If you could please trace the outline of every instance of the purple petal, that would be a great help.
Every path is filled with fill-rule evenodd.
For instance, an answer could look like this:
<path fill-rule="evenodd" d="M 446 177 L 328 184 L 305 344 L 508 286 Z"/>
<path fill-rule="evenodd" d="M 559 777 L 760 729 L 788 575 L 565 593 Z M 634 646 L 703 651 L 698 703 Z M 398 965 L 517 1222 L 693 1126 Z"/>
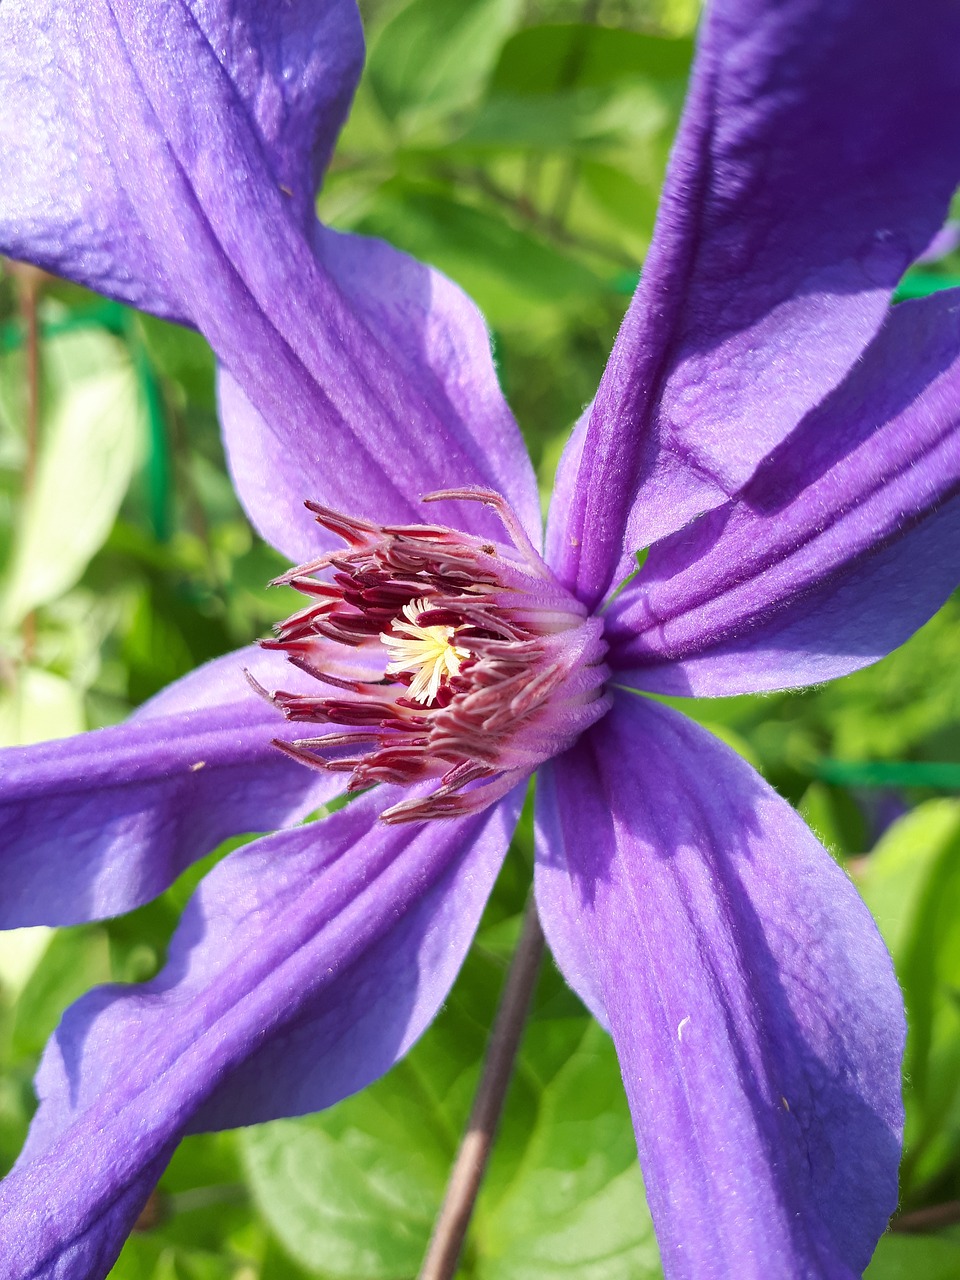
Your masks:
<path fill-rule="evenodd" d="M 268 686 L 305 687 L 313 683 L 275 654 L 253 647 L 216 659 L 170 687 L 124 724 L 71 738 L 3 752 L 0 779 L 0 868 L 4 885 L 0 901 L 0 927 L 36 924 L 67 924 L 114 915 L 133 908 L 164 890 L 185 867 L 229 836 L 292 824 L 344 789 L 343 775 L 317 773 L 286 757 L 271 742 L 291 735 L 280 713 L 253 690 L 243 674 L 247 668 Z"/>
<path fill-rule="evenodd" d="M 847 372 L 883 321 L 890 294 L 908 264 L 921 253 L 941 224 L 960 174 L 960 133 L 953 127 L 960 95 L 960 11 L 953 0 L 929 0 L 919 15 L 895 0 L 780 0 L 717 0 L 707 11 L 688 102 L 669 171 L 655 235 L 636 294 L 599 389 L 583 453 L 580 489 L 559 571 L 585 600 L 595 601 L 632 569 L 632 554 L 735 493 L 760 461 Z"/>
<path fill-rule="evenodd" d="M 902 1003 L 892 966 L 869 913 L 851 884 L 797 816 L 744 761 L 693 723 L 666 707 L 623 694 L 613 712 L 545 770 L 537 793 L 542 851 L 537 870 L 537 899 L 548 940 L 568 979 L 604 1015 L 616 1043 L 637 1134 L 640 1159 L 668 1280 L 789 1280 L 860 1276 L 895 1204 L 902 1114 L 899 1065 L 905 1036 Z"/>
<path fill-rule="evenodd" d="M 0 86 L 23 118 L 0 136 L 0 245 L 116 296 L 198 326 L 243 394 L 224 393 L 232 464 L 256 525 L 295 560 L 318 549 L 317 531 L 300 504 L 309 497 L 388 523 L 422 519 L 419 497 L 430 490 L 476 484 L 509 496 L 535 538 L 540 531 L 536 485 L 517 429 L 497 386 L 486 330 L 473 305 L 439 274 L 385 246 L 308 228 L 284 188 L 292 157 L 307 158 L 308 121 L 327 150 L 357 70 L 359 32 L 352 3 L 279 6 L 286 17 L 259 18 L 259 6 L 210 5 L 200 25 L 182 0 L 118 6 L 91 0 L 81 18 L 68 19 L 47 3 L 36 18 L 28 6 L 0 9 Z M 457 504 L 449 523 L 489 536 L 500 533 L 493 513 L 476 504 Z M 272 76 L 302 85 L 295 111 Z M 48 200 L 47 167 L 68 195 Z"/>
<path fill-rule="evenodd" d="M 168 967 L 143 988 L 99 988 L 70 1009 L 46 1052 L 37 1080 L 42 1102 L 21 1160 L 0 1189 L 0 1257 L 16 1258 L 22 1274 L 45 1280 L 103 1276 L 175 1143 L 188 1127 L 243 1122 L 318 1108 L 367 1084 L 406 1051 L 436 1013 L 463 959 L 506 849 L 524 795 L 523 789 L 481 815 L 448 822 L 389 827 L 376 820 L 390 793 L 374 792 L 322 822 L 266 838 L 231 854 L 201 884 L 172 943 Z"/>
<path fill-rule="evenodd" d="M 220 408 L 229 463 L 237 490 L 262 535 L 296 562 L 316 554 L 326 537 L 303 510 L 306 498 L 379 522 L 437 521 L 482 535 L 503 537 L 499 523 L 478 503 L 448 503 L 426 508 L 417 499 L 435 490 L 470 483 L 496 490 L 507 498 L 536 546 L 541 543 L 541 522 L 536 483 L 529 457 L 498 385 L 483 319 L 464 293 L 443 276 L 377 240 L 345 235 L 317 226 L 315 240 L 318 257 L 356 319 L 354 345 L 343 352 L 344 365 L 330 379 L 355 387 L 340 408 L 326 401 L 304 416 L 288 407 L 263 417 L 228 372 L 220 374 Z M 396 380 L 387 388 L 386 367 L 393 363 Z"/>
<path fill-rule="evenodd" d="M 196 124 L 185 161 L 225 185 L 235 181 L 246 150 L 262 163 L 279 200 L 305 228 L 314 223 L 313 198 L 362 69 L 363 36 L 354 0 L 287 0 L 283 5 L 262 5 L 253 0 L 206 0 L 188 5 L 179 0 L 137 6 L 151 43 L 139 48 L 130 31 L 130 5 L 115 15 L 109 4 L 64 5 L 51 0 L 6 0 L 0 15 L 0 91 L 5 105 L 0 135 L 0 240 L 10 256 L 28 259 L 97 290 L 158 313 L 196 321 L 193 300 L 167 270 L 157 232 L 176 243 L 179 224 L 168 202 L 150 209 L 152 173 L 143 169 L 138 180 L 123 153 L 123 136 L 139 129 L 158 153 L 165 149 L 165 115 L 178 99 Z M 152 57 L 156 74 L 137 83 L 136 63 L 141 57 Z M 242 117 L 246 132 L 231 129 L 231 122 Z M 225 136 L 233 143 L 225 155 L 220 152 Z"/>
<path fill-rule="evenodd" d="M 575 425 L 562 453 L 557 469 L 551 493 L 544 540 L 546 562 L 553 567 L 562 565 L 568 552 L 567 541 L 570 537 L 570 514 L 577 500 L 580 462 L 593 405 L 586 407 Z"/>
<path fill-rule="evenodd" d="M 826 680 L 874 662 L 900 644 L 933 615 L 960 580 L 960 292 L 952 291 L 895 307 L 882 331 L 844 383 L 762 465 L 739 497 L 651 549 L 642 574 L 621 593 L 608 612 L 609 661 L 623 682 L 662 693 L 715 695 L 784 688 Z"/>

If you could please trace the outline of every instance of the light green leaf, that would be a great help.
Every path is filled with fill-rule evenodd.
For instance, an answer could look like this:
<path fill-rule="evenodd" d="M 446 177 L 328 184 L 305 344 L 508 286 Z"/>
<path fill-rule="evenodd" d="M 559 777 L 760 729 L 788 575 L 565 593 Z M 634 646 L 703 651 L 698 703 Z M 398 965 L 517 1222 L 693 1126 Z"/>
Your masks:
<path fill-rule="evenodd" d="M 858 886 L 878 925 L 898 967 L 908 965 L 910 953 L 924 931 L 924 910 L 931 905 L 929 891 L 933 880 L 949 873 L 951 864 L 956 861 L 960 842 L 960 805 L 952 799 L 930 801 L 920 805 L 893 824 L 877 844 L 858 881 Z"/>
<path fill-rule="evenodd" d="M 148 1235 L 134 1235 L 129 1239 L 113 1269 L 109 1272 L 109 1280 L 237 1280 L 243 1273 L 233 1260 L 200 1250 L 186 1249 L 171 1245 L 162 1238 L 156 1239 Z M 248 1269 L 245 1275 L 252 1277 L 255 1273 Z"/>
<path fill-rule="evenodd" d="M 701 0 L 662 0 L 657 17 L 661 27 L 666 34 L 678 36 L 688 36 L 695 30 L 700 14 L 702 6 Z"/>
<path fill-rule="evenodd" d="M 673 121 L 670 106 L 654 84 L 641 83 L 605 89 L 587 89 L 559 93 L 551 98 L 548 110 L 542 99 L 525 96 L 497 95 L 484 104 L 460 140 L 459 147 L 561 149 L 594 152 L 601 146 L 622 145 L 656 136 Z"/>
<path fill-rule="evenodd" d="M 847 790 L 829 785 L 820 781 L 814 781 L 805 791 L 797 807 L 801 815 L 827 849 L 835 855 L 863 854 L 869 839 L 862 812 L 854 799 Z M 755 767 L 759 767 L 758 762 L 753 760 Z"/>
<path fill-rule="evenodd" d="M 61 334 L 44 345 L 49 384 L 44 400 L 50 407 L 42 422 L 36 480 L 20 514 L 0 610 L 3 625 L 14 628 L 32 609 L 54 598 L 74 584 L 109 533 L 130 480 L 144 437 L 144 421 L 135 374 L 122 345 L 107 333 L 87 330 Z"/>
<path fill-rule="evenodd" d="M 39 964 L 53 934 L 53 930 L 45 926 L 15 929 L 0 932 L 0 988 L 8 1000 L 16 999 Z"/>
<path fill-rule="evenodd" d="M 554 249 L 534 235 L 515 229 L 502 219 L 443 195 L 419 189 L 398 181 L 382 191 L 375 211 L 355 229 L 383 237 L 448 273 L 477 302 L 489 322 L 494 326 L 530 320 L 531 308 L 562 305 L 582 306 L 585 297 L 603 292 L 603 282 L 577 260 Z"/>
<path fill-rule="evenodd" d="M 459 0 L 455 5 L 446 0 L 413 0 L 382 28 L 370 51 L 366 73 L 382 109 L 388 117 L 411 127 L 413 122 L 464 107 L 472 101 L 482 89 L 494 65 L 502 43 L 514 25 L 519 9 L 518 0 Z"/>
<path fill-rule="evenodd" d="M 415 1272 L 422 1254 L 437 1196 L 436 1178 L 418 1148 L 412 1127 L 401 1144 L 373 1132 L 362 1113 L 373 1114 L 373 1105 L 363 1106 L 356 1125 L 339 1134 L 328 1133 L 321 1116 L 279 1122 L 244 1135 L 249 1173 L 255 1194 L 271 1226 L 294 1259 L 315 1274 L 347 1280 L 402 1280 Z"/>
<path fill-rule="evenodd" d="M 617 227 L 625 245 L 631 248 L 639 263 L 647 249 L 652 232 L 657 209 L 659 188 L 662 175 L 660 158 L 651 154 L 648 158 L 650 163 L 642 181 L 621 167 L 596 161 L 584 161 L 580 168 L 580 179 L 584 195 L 604 219 Z M 632 157 L 632 169 L 639 169 L 637 154 Z"/>
<path fill-rule="evenodd" d="M 0 746 L 25 745 L 78 733 L 86 728 L 81 691 L 63 677 L 34 666 L 21 666 L 9 684 L 0 685 Z"/>
<path fill-rule="evenodd" d="M 241 1137 L 252 1193 L 279 1240 L 297 1263 L 326 1280 L 405 1280 L 417 1271 L 468 1110 L 502 965 L 473 954 L 446 1009 L 418 1046 L 382 1080 L 324 1113 L 247 1129 Z"/>
<path fill-rule="evenodd" d="M 550 973 L 547 980 L 556 982 L 554 995 L 539 1010 L 528 1030 L 518 1072 L 491 1165 L 488 1189 L 480 1205 L 472 1249 L 478 1280 L 543 1280 L 563 1274 L 582 1280 L 661 1280 L 659 1256 L 637 1166 L 635 1141 L 612 1042 Z"/>
<path fill-rule="evenodd" d="M 860 881 L 863 895 L 876 917 L 896 963 L 906 1005 L 909 1029 L 905 1062 L 907 1125 L 903 1181 L 905 1198 L 918 1195 L 953 1158 L 960 1133 L 960 802 L 943 799 L 922 804 L 890 828 L 865 866 Z"/>
<path fill-rule="evenodd" d="M 11 1043 L 13 1055 L 25 1059 L 37 1055 L 56 1026 L 65 1006 L 95 985 L 109 980 L 111 976 L 108 941 L 105 931 L 97 925 L 56 930 L 15 1005 Z"/>

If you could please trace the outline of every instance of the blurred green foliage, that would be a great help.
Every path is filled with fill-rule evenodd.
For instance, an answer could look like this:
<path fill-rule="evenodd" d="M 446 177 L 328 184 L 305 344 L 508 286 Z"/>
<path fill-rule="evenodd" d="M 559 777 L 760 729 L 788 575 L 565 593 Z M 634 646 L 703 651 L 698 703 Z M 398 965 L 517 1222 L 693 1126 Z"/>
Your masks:
<path fill-rule="evenodd" d="M 367 0 L 368 67 L 317 207 L 337 227 L 383 236 L 452 275 L 478 300 L 491 325 L 501 379 L 529 442 L 546 494 L 568 430 L 593 395 L 647 245 L 691 57 L 697 0 Z M 265 633 L 289 603 L 265 584 L 285 565 L 253 535 L 227 480 L 216 420 L 212 356 L 199 336 L 99 300 L 77 288 L 12 266 L 0 279 L 0 743 L 29 742 L 114 722 L 167 683 L 207 659 Z M 533 836 L 524 823 L 461 977 L 441 1016 L 404 1063 L 371 1089 L 322 1115 L 185 1141 L 113 1273 L 120 1280 L 400 1280 L 415 1275 L 463 1124 L 529 884 Z M 907 1063 L 908 1140 L 902 1206 L 908 1212 L 960 1199 L 960 802 L 943 793 L 946 774 L 928 766 L 960 766 L 960 601 L 955 600 L 906 646 L 877 667 L 821 690 L 682 705 L 754 762 L 803 813 L 861 886 L 897 962 L 911 1018 Z M 479 1280 L 654 1280 L 661 1275 L 613 1048 L 547 962 L 460 1274 Z M 70 930 L 23 930 L 0 938 L 0 1162 L 12 1164 L 34 1105 L 30 1078 L 64 1006 L 98 981 L 140 981 L 156 973 L 185 900 L 220 849 L 155 902 L 121 919 Z M 960 1275 L 960 1237 L 942 1228 L 936 1235 L 887 1235 L 868 1273 L 870 1280 L 945 1280 Z M 903 293 L 925 292 L 960 275 L 958 255 L 908 276 Z M 34 393 L 27 336 L 31 314 L 38 321 L 39 369 Z M 910 765 L 884 787 L 866 765 Z"/>

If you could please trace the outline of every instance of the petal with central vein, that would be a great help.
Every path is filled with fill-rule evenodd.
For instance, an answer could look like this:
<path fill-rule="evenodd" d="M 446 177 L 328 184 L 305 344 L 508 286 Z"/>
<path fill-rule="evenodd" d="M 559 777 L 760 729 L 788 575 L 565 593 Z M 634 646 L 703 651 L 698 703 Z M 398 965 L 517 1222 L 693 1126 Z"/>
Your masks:
<path fill-rule="evenodd" d="M 343 776 L 318 773 L 284 757 L 271 740 L 289 736 L 283 717 L 252 689 L 243 672 L 248 669 L 263 682 L 305 689 L 316 684 L 284 662 L 280 655 L 252 647 L 213 661 L 171 686 L 124 724 L 60 740 L 4 751 L 0 779 L 0 925 L 5 928 L 36 924 L 71 924 L 126 912 L 163 891 L 184 868 L 228 837 L 293 824 L 344 789 Z"/>
<path fill-rule="evenodd" d="M 879 659 L 904 641 L 937 610 L 960 580 L 960 292 L 952 291 L 895 307 L 885 327 L 847 379 L 764 463 L 738 498 L 651 549 L 642 573 L 616 598 L 608 614 L 609 661 L 623 682 L 661 693 L 719 695 L 793 687 L 842 675 Z"/>
<path fill-rule="evenodd" d="M 81 21 L 27 18 L 21 6 L 0 8 L 0 59 L 10 59 L 9 90 L 35 127 L 34 94 L 47 93 L 50 118 L 76 124 L 77 94 L 83 97 L 82 125 L 69 140 L 51 125 L 38 155 L 61 166 L 64 149 L 84 177 L 53 225 L 39 224 L 24 239 L 18 218 L 0 219 L 0 245 L 115 295 L 194 324 L 207 338 L 233 383 L 223 395 L 228 447 L 238 488 L 259 530 L 293 560 L 307 559 L 323 544 L 303 502 L 308 497 L 381 523 L 422 520 L 419 498 L 429 491 L 474 484 L 505 493 L 537 542 L 540 528 L 536 486 L 518 429 L 499 391 L 486 330 L 473 304 L 440 274 L 384 245 L 318 231 L 297 217 L 275 169 L 283 155 L 266 138 L 260 97 L 252 104 L 241 93 L 254 63 L 274 57 L 270 22 L 236 20 L 230 27 L 229 58 L 213 43 L 230 10 L 211 3 L 205 27 L 182 0 L 122 5 L 90 0 Z M 311 25 L 316 39 L 344 40 L 348 66 L 356 62 L 355 34 L 338 5 L 320 5 Z M 488 537 L 500 535 L 499 521 L 479 503 L 457 503 L 447 522 Z M 307 95 L 298 129 L 308 116 L 323 134 L 330 102 Z M 17 130 L 0 136 L 0 159 L 19 155 Z M 34 165 L 22 179 L 33 199 L 44 181 Z M 103 226 L 123 229 L 105 248 Z M 8 175 L 1 192 L 21 189 Z"/>
<path fill-rule="evenodd" d="M 440 823 L 390 828 L 377 821 L 378 812 L 397 795 L 384 790 L 362 798 L 324 821 L 266 838 L 232 853 L 202 882 L 172 942 L 168 965 L 158 978 L 141 988 L 99 988 L 68 1011 L 45 1055 L 37 1082 L 42 1101 L 23 1155 L 0 1189 L 0 1255 L 35 1280 L 96 1280 L 105 1275 L 173 1146 L 190 1125 L 239 1124 L 316 1109 L 364 1086 L 402 1055 L 433 1018 L 461 964 L 506 849 L 523 797 L 523 788 L 481 815 Z"/>
<path fill-rule="evenodd" d="M 366 387 L 305 413 L 281 398 L 278 409 L 266 411 L 229 360 L 219 377 L 220 412 L 228 458 L 236 489 L 262 535 L 294 561 L 310 559 L 319 548 L 337 545 L 336 538 L 318 529 L 302 506 L 306 498 L 380 523 L 434 520 L 483 536 L 503 537 L 501 524 L 479 503 L 445 501 L 427 510 L 418 500 L 431 491 L 471 484 L 495 490 L 507 499 L 536 547 L 542 542 L 538 492 L 529 456 L 497 382 L 487 332 L 479 312 L 462 291 L 440 274 L 381 242 L 317 227 L 314 239 L 318 259 L 354 319 L 349 327 L 341 320 L 342 366 L 326 375 L 332 384 L 364 378 Z M 317 318 L 305 313 L 301 323 L 317 330 Z M 323 316 L 327 306 L 318 294 L 312 303 Z M 359 443 L 337 440 L 345 427 Z"/>
<path fill-rule="evenodd" d="M 111 34 L 110 4 L 64 4 L 56 0 L 5 0 L 0 13 L 0 93 L 5 107 L 0 123 L 0 243 L 9 255 L 32 261 L 98 291 L 164 315 L 197 322 L 192 297 L 184 297 L 164 271 L 161 258 L 139 217 L 149 197 L 146 170 L 138 188 L 113 161 L 117 129 L 132 106 L 131 126 L 144 88 L 122 76 L 111 79 L 124 59 Z M 355 0 L 287 0 L 283 5 L 264 5 L 257 0 L 165 0 L 138 6 L 155 20 L 155 63 L 172 99 L 180 98 L 183 82 L 202 66 L 191 33 L 198 35 L 213 51 L 221 72 L 211 77 L 210 110 L 194 140 L 197 153 L 218 154 L 217 134 L 230 133 L 232 120 L 242 117 L 250 124 L 249 147 L 263 157 L 288 210 L 305 229 L 313 225 L 315 189 L 347 112 L 362 67 L 363 37 Z M 178 239 L 177 211 L 167 208 L 168 236 Z M 215 119 L 218 105 L 227 102 L 227 119 Z M 216 94 L 220 82 L 229 82 L 231 95 Z M 194 108 L 203 95 L 202 86 L 194 85 Z"/>
<path fill-rule="evenodd" d="M 741 758 L 678 712 L 623 693 L 609 715 L 543 771 L 538 789 L 537 901 L 547 938 L 566 977 L 608 1024 L 617 1048 L 667 1280 L 847 1280 L 860 1275 L 895 1205 L 902 1114 L 900 1072 L 904 1033 L 903 1005 L 893 968 L 874 924 L 853 886 L 798 817 Z"/>
<path fill-rule="evenodd" d="M 960 134 L 954 126 L 960 95 L 960 9 L 953 0 L 927 0 L 918 16 L 897 0 L 716 0 L 707 7 L 692 83 L 641 282 L 602 379 L 586 436 L 559 572 L 591 604 L 633 569 L 633 553 L 727 499 L 813 406 L 842 380 L 880 326 L 898 278 L 941 226 L 960 174 Z"/>

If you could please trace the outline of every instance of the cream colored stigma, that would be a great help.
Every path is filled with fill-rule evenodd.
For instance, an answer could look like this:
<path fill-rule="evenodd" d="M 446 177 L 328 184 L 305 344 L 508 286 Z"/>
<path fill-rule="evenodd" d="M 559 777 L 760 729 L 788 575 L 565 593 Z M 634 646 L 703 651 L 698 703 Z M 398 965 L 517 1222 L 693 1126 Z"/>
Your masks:
<path fill-rule="evenodd" d="M 391 660 L 385 668 L 385 675 L 395 675 L 407 672 L 414 673 L 414 678 L 409 687 L 408 697 L 427 706 L 434 701 L 444 679 L 454 677 L 459 673 L 461 662 L 469 656 L 469 650 L 452 643 L 455 632 L 454 628 L 444 625 L 422 626 L 416 621 L 420 614 L 431 608 L 427 598 L 419 598 L 408 603 L 401 611 L 408 621 L 395 620 L 392 628 L 403 635 L 381 633 L 380 640 L 391 651 Z"/>

